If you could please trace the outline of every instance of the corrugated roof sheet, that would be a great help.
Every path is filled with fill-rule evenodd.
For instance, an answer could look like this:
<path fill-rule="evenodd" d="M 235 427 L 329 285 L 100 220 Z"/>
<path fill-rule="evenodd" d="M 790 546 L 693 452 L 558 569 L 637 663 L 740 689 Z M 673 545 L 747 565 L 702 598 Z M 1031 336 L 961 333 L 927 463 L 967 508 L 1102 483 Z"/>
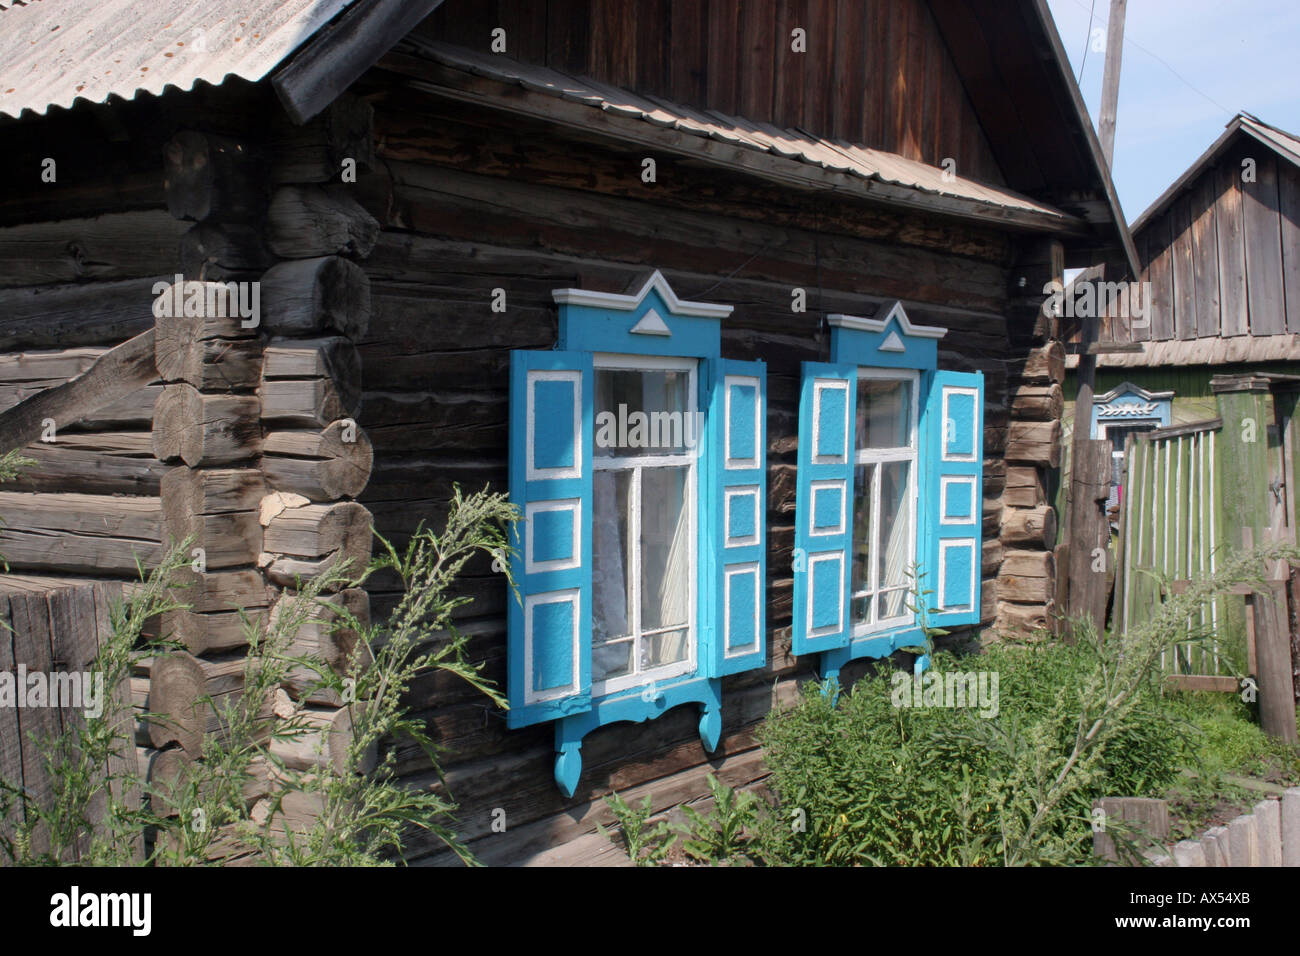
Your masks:
<path fill-rule="evenodd" d="M 78 99 L 102 103 L 113 95 L 129 99 L 141 92 L 159 94 L 169 85 L 188 91 L 199 79 L 216 85 L 232 74 L 256 82 L 354 0 L 101 0 L 35 0 L 19 6 L 15 0 L 0 0 L 0 114 L 17 117 L 26 109 L 42 115 L 51 106 L 69 107 Z"/>
<path fill-rule="evenodd" d="M 1060 210 L 1011 191 L 947 173 L 939 168 L 894 154 L 722 113 L 714 110 L 701 111 L 651 95 L 643 96 L 584 77 L 580 78 L 545 67 L 521 63 L 500 55 L 482 54 L 451 44 L 408 37 L 405 44 L 426 58 L 452 68 L 582 104 L 614 114 L 639 119 L 656 126 L 795 159 L 803 163 L 931 193 L 1068 218 Z"/>

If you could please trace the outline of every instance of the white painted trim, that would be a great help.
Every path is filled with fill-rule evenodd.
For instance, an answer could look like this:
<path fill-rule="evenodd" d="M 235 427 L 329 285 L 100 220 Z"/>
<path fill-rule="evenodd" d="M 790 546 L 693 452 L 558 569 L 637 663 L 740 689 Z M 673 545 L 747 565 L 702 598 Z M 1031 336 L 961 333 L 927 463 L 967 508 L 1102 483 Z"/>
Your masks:
<path fill-rule="evenodd" d="M 724 470 L 749 470 L 758 468 L 764 441 L 762 413 L 763 409 L 761 382 L 757 376 L 739 375 L 726 375 L 723 382 L 724 394 Z M 734 459 L 729 456 L 730 448 L 731 404 L 731 388 L 733 384 L 743 386 L 751 386 L 754 390 L 754 457 L 745 459 Z"/>
<path fill-rule="evenodd" d="M 948 330 L 942 327 L 912 325 L 900 300 L 895 302 L 885 312 L 884 319 L 874 319 L 843 314 L 831 314 L 827 316 L 827 321 L 831 326 L 876 333 L 883 331 L 891 319 L 897 318 L 900 328 L 906 336 L 918 338 L 939 339 L 945 336 Z"/>
<path fill-rule="evenodd" d="M 528 574 L 575 569 L 581 566 L 582 539 L 581 534 L 581 498 L 562 499 L 527 502 L 525 506 L 525 573 Z M 569 510 L 572 518 L 572 534 L 573 552 L 571 558 L 542 561 L 534 561 L 533 517 L 539 512 L 552 512 Z"/>
<path fill-rule="evenodd" d="M 564 589 L 525 596 L 524 602 L 524 647 L 525 701 L 526 705 L 567 697 L 577 693 L 579 684 L 580 650 L 579 644 L 581 605 L 581 588 Z M 539 604 L 567 603 L 572 605 L 573 634 L 572 639 L 572 671 L 570 684 L 540 692 L 534 691 L 532 609 Z"/>
<path fill-rule="evenodd" d="M 813 537 L 830 536 L 844 534 L 847 528 L 847 481 L 840 479 L 823 480 L 811 481 L 809 487 L 809 521 L 808 536 Z M 833 488 L 838 492 L 840 504 L 838 525 L 829 530 L 818 530 L 816 523 L 816 495 L 817 491 L 825 488 Z"/>
<path fill-rule="evenodd" d="M 657 291 L 672 314 L 710 318 L 725 318 L 731 314 L 734 306 L 728 305 L 680 300 L 660 271 L 655 270 L 636 294 L 631 295 L 570 288 L 553 290 L 553 299 L 558 304 L 610 309 L 621 311 L 633 311 L 637 309 L 651 290 Z"/>
<path fill-rule="evenodd" d="M 1172 390 L 1162 391 L 1149 391 L 1134 384 L 1126 381 L 1103 394 L 1094 397 L 1094 405 L 1107 404 L 1126 394 L 1133 394 L 1146 402 L 1168 400 L 1172 399 L 1176 393 Z"/>
<path fill-rule="evenodd" d="M 816 378 L 814 382 L 812 436 L 813 442 L 811 460 L 812 464 L 846 464 L 849 449 L 852 441 L 851 424 L 854 419 L 855 409 L 851 407 L 848 380 L 833 378 Z M 821 428 L 822 391 L 840 390 L 845 393 L 844 404 L 845 408 L 843 426 L 843 454 L 836 456 L 829 456 L 817 454 L 820 446 Z"/>
<path fill-rule="evenodd" d="M 806 631 L 810 638 L 814 638 L 840 632 L 845 624 L 846 553 L 843 549 L 832 552 L 809 555 L 807 568 L 808 580 L 806 618 Z M 839 569 L 839 584 L 836 590 L 839 606 L 836 624 L 814 629 L 813 624 L 814 613 L 815 577 L 812 570 L 817 563 L 835 561 Z"/>
<path fill-rule="evenodd" d="M 726 567 L 724 571 L 724 629 L 722 638 L 725 658 L 732 658 L 755 652 L 760 647 L 762 636 L 759 619 L 759 607 L 763 597 L 762 581 L 759 576 L 759 562 L 749 562 Z M 735 650 L 730 649 L 728 643 L 731 627 L 730 605 L 731 579 L 738 574 L 750 574 L 755 578 L 754 627 L 754 640 L 751 644 L 743 645 Z"/>
<path fill-rule="evenodd" d="M 974 476 L 950 475 L 940 476 L 939 500 L 938 505 L 939 509 L 940 525 L 973 525 L 979 518 L 980 509 L 977 505 L 976 492 L 976 480 Z M 967 485 L 970 489 L 970 518 L 951 518 L 946 515 L 946 498 L 949 486 L 958 484 Z"/>
<path fill-rule="evenodd" d="M 633 334 L 648 335 L 668 337 L 672 335 L 671 330 L 663 318 L 653 307 L 645 313 L 629 331 Z"/>
<path fill-rule="evenodd" d="M 582 477 L 583 441 L 582 423 L 583 403 L 582 370 L 531 370 L 527 372 L 525 388 L 526 396 L 525 418 L 526 422 L 526 481 L 574 479 Z M 534 461 L 535 441 L 535 395 L 534 384 L 540 381 L 571 381 L 574 385 L 573 420 L 574 450 L 574 465 L 567 468 L 537 468 Z"/>
<path fill-rule="evenodd" d="M 982 428 L 983 411 L 980 399 L 979 389 L 963 386 L 945 386 L 941 388 L 942 394 L 941 423 L 941 460 L 945 462 L 955 462 L 972 463 L 978 461 L 974 449 L 979 445 Z M 949 411 L 949 397 L 955 394 L 966 394 L 972 397 L 973 411 L 972 434 L 972 452 L 968 455 L 949 454 L 949 437 L 947 424 L 950 420 Z"/>
<path fill-rule="evenodd" d="M 980 556 L 976 551 L 974 538 L 953 538 L 940 540 L 938 553 L 939 561 L 938 588 L 936 596 L 936 603 L 942 602 L 946 583 L 946 570 L 945 551 L 958 546 L 966 547 L 971 553 L 971 572 L 969 592 L 973 600 L 979 592 L 978 581 L 980 570 Z M 956 607 L 943 606 L 936 608 L 936 613 L 954 613 L 975 610 L 973 603 Z"/>
<path fill-rule="evenodd" d="M 763 529 L 763 516 L 758 485 L 745 485 L 743 486 L 731 486 L 724 488 L 724 513 L 723 517 L 724 547 L 740 547 L 757 545 L 761 542 Z M 743 495 L 752 498 L 754 505 L 754 533 L 746 537 L 734 537 L 730 535 L 732 499 Z"/>

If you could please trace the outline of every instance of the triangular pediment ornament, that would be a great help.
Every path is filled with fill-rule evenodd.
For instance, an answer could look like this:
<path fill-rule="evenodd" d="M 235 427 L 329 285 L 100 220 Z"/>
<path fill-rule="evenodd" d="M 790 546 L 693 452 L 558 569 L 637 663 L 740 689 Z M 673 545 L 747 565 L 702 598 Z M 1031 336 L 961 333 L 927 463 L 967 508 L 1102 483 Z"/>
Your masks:
<path fill-rule="evenodd" d="M 884 352 L 901 353 L 905 352 L 906 348 L 897 331 L 891 331 L 882 344 L 878 347 L 878 351 Z"/>
<path fill-rule="evenodd" d="M 650 308 L 630 330 L 632 334 L 667 336 L 672 334 L 670 329 L 664 320 L 655 309 Z"/>

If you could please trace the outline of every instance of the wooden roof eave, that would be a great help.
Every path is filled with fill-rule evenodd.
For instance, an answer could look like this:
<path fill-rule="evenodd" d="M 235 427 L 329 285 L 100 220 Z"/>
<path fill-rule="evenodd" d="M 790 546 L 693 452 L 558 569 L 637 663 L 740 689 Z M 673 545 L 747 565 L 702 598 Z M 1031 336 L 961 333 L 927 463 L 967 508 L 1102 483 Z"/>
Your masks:
<path fill-rule="evenodd" d="M 835 192 L 897 208 L 903 208 L 1012 230 L 1075 237 L 1096 237 L 1095 229 L 1086 221 L 1063 212 L 1018 209 L 881 181 L 716 139 L 704 137 L 559 97 L 507 84 L 404 53 L 389 52 L 375 66 L 405 76 L 412 89 L 449 99 L 557 125 L 584 136 L 647 148 L 739 172 L 788 187 Z"/>
<path fill-rule="evenodd" d="M 1296 158 L 1278 149 L 1278 145 L 1256 131 L 1239 113 L 1227 125 L 1223 133 L 1132 223 L 1131 232 L 1135 235 L 1145 227 L 1155 217 L 1162 214 L 1179 194 L 1190 187 L 1209 167 L 1218 163 L 1240 133 L 1246 135 L 1265 146 L 1271 151 L 1296 163 Z"/>

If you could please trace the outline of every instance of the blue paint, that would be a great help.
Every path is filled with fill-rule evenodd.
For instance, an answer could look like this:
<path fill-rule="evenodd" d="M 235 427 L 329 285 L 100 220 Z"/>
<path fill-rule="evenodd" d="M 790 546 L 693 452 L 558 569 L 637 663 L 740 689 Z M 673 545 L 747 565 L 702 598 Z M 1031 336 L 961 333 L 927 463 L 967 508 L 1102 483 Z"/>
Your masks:
<path fill-rule="evenodd" d="M 536 468 L 561 469 L 573 468 L 575 453 L 573 429 L 575 393 L 574 383 L 570 381 L 540 380 L 533 383 L 535 416 L 533 457 Z"/>
<path fill-rule="evenodd" d="M 573 668 L 573 605 L 544 603 L 532 605 L 531 674 L 524 675 L 525 648 L 523 612 L 512 603 L 509 622 L 509 727 L 520 727 L 543 720 L 555 720 L 556 782 L 568 797 L 576 791 L 581 775 L 581 741 L 594 728 L 615 722 L 652 720 L 674 707 L 693 702 L 700 707 L 699 734 L 707 750 L 716 749 L 722 732 L 720 676 L 763 666 L 766 660 L 764 585 L 767 567 L 761 503 L 766 501 L 765 364 L 721 359 L 720 319 L 674 313 L 656 287 L 651 287 L 634 308 L 622 309 L 568 302 L 560 305 L 559 352 L 512 352 L 510 494 L 515 505 L 577 497 L 581 503 L 580 544 L 573 541 L 571 513 L 533 511 L 533 562 L 564 561 L 579 547 L 580 568 L 527 574 L 516 554 L 511 566 L 525 596 L 570 588 L 580 591 L 577 619 L 579 627 L 579 691 L 556 700 L 528 703 L 522 691 L 526 684 L 533 693 L 568 686 Z M 592 699 L 590 677 L 593 394 L 593 352 L 698 358 L 698 402 L 702 420 L 697 463 L 697 670 L 663 683 L 629 689 Z M 523 470 L 526 424 L 523 396 L 531 385 L 537 414 L 534 423 L 534 464 L 540 468 L 580 467 L 581 477 L 527 480 Z M 529 373 L 544 369 L 572 369 L 582 372 L 581 396 L 569 382 L 529 381 Z M 670 334 L 646 335 L 630 331 L 652 308 L 660 315 Z M 581 402 L 581 434 L 573 434 L 573 403 Z M 757 544 L 728 544 L 728 540 L 757 539 Z M 518 528 L 511 543 L 518 547 Z"/>
<path fill-rule="evenodd" d="M 534 551 L 557 557 L 561 550 L 577 551 L 577 568 L 527 572 L 523 551 L 525 538 L 523 520 L 511 528 L 511 570 L 520 591 L 519 599 L 508 601 L 507 724 L 512 729 L 573 714 L 590 708 L 591 588 L 590 572 L 592 551 L 590 520 L 579 523 L 579 541 L 572 542 L 572 520 L 567 511 L 533 513 Z M 592 498 L 591 461 L 592 456 L 593 380 L 591 355 L 583 353 L 519 351 L 511 354 L 508 481 L 511 501 L 525 514 L 527 505 L 577 499 L 584 515 L 589 515 Z M 551 447 L 534 446 L 534 465 L 548 461 L 580 471 L 576 477 L 527 480 L 528 400 L 531 391 L 535 413 L 550 412 L 548 426 L 555 445 L 568 451 L 557 455 Z M 577 688 L 574 693 L 548 700 L 530 700 L 531 696 L 549 688 L 569 686 L 573 678 L 572 606 L 549 603 L 548 597 L 571 599 L 552 592 L 575 592 L 578 603 Z M 578 379 L 577 395 L 573 382 L 549 382 L 539 374 L 558 371 L 574 373 Z M 573 402 L 580 402 L 579 433 L 573 434 Z M 569 547 L 563 550 L 558 542 L 563 538 L 554 521 L 565 523 Z M 530 604 L 532 621 L 525 621 L 526 597 L 538 598 Z M 526 642 L 530 626 L 533 630 L 531 657 Z M 565 389 L 537 389 L 537 385 L 565 385 Z"/>
<path fill-rule="evenodd" d="M 937 339 L 908 333 L 895 315 L 877 333 L 837 326 L 832 327 L 832 364 L 808 363 L 804 365 L 800 407 L 793 634 L 794 654 L 821 653 L 821 675 L 834 686 L 843 665 L 855 659 L 885 657 L 901 647 L 923 644 L 925 636 L 915 621 L 894 630 L 853 637 L 849 621 L 849 582 L 839 592 L 837 569 L 850 567 L 852 515 L 848 515 L 846 534 L 819 536 L 811 532 L 838 525 L 838 515 L 831 521 L 833 498 L 812 487 L 815 481 L 846 478 L 848 502 L 853 503 L 853 467 L 816 464 L 809 448 L 816 416 L 821 434 L 817 454 L 841 454 L 838 444 L 827 439 L 838 409 L 825 400 L 815 409 L 816 382 L 839 378 L 849 383 L 848 408 L 855 408 L 859 368 L 910 368 L 922 371 L 919 393 L 916 560 L 921 570 L 920 590 L 935 592 L 924 597 L 929 624 L 940 627 L 979 623 L 979 559 L 982 536 L 978 492 L 982 479 L 982 439 L 983 375 L 937 371 Z M 878 349 L 895 333 L 904 346 L 904 352 L 882 352 Z M 941 478 L 965 479 L 946 483 L 946 495 L 941 495 Z M 842 603 L 843 628 L 833 630 Z M 834 553 L 837 557 L 821 565 L 815 558 Z M 943 405 L 946 397 L 950 422 L 945 428 Z M 851 446 L 841 452 L 852 462 L 855 450 Z M 940 544 L 945 542 L 944 565 L 940 567 Z M 811 636 L 825 626 L 826 636 Z"/>
<path fill-rule="evenodd" d="M 571 508 L 533 512 L 532 520 L 533 524 L 532 535 L 533 552 L 532 557 L 534 562 L 544 562 L 570 560 L 574 555 L 575 543 L 573 535 L 574 529 L 574 521 Z"/>
<path fill-rule="evenodd" d="M 727 535 L 728 539 L 742 539 L 749 538 L 755 535 L 757 529 L 756 522 L 757 518 L 755 504 L 755 498 L 752 494 L 743 493 L 726 496 L 728 522 Z"/>
<path fill-rule="evenodd" d="M 728 425 L 727 458 L 734 460 L 748 460 L 754 458 L 756 437 L 754 433 L 754 418 L 757 396 L 755 387 L 743 385 L 732 385 L 729 389 L 729 418 Z"/>
<path fill-rule="evenodd" d="M 975 427 L 977 419 L 973 396 L 963 392 L 953 392 L 948 395 L 947 404 L 947 419 L 945 425 L 947 433 L 946 449 L 949 455 L 958 456 L 969 456 L 973 454 L 975 446 Z"/>
<path fill-rule="evenodd" d="M 816 455 L 825 458 L 836 458 L 845 456 L 847 401 L 850 390 L 838 388 L 821 388 L 818 412 L 818 433 L 816 437 Z"/>
<path fill-rule="evenodd" d="M 948 519 L 970 519 L 973 513 L 973 485 L 965 482 L 951 482 L 944 485 L 943 516 Z"/>
<path fill-rule="evenodd" d="M 939 628 L 978 623 L 980 614 L 979 569 L 982 541 L 982 520 L 975 490 L 982 485 L 982 414 L 984 390 L 982 374 L 939 371 L 928 374 L 921 423 L 924 447 L 932 452 L 923 464 L 918 513 L 922 516 L 918 548 L 925 577 L 923 587 L 937 592 L 928 599 L 929 623 Z M 958 494 L 970 503 L 966 508 L 949 506 Z M 950 501 L 942 501 L 942 490 L 946 483 Z M 939 513 L 945 514 L 946 521 L 938 521 Z M 944 478 L 966 480 L 945 482 Z"/>
<path fill-rule="evenodd" d="M 755 627 L 759 598 L 757 572 L 739 571 L 728 576 L 729 620 L 729 630 L 726 636 L 728 651 L 753 646 L 758 636 Z"/>
<path fill-rule="evenodd" d="M 944 583 L 941 604 L 945 608 L 954 608 L 969 607 L 972 603 L 972 594 L 971 587 L 974 556 L 971 548 L 963 544 L 956 544 L 943 548 L 941 555 Z"/>
<path fill-rule="evenodd" d="M 792 623 L 792 649 L 795 654 L 819 653 L 848 645 L 851 636 L 848 624 L 849 586 L 847 573 L 851 533 L 851 521 L 844 521 L 842 530 L 825 534 L 825 530 L 841 527 L 838 494 L 852 502 L 854 478 L 851 449 L 844 444 L 856 398 L 857 368 L 846 364 L 804 363 L 801 390 L 796 486 L 796 539 L 792 570 L 794 581 L 794 607 Z M 831 494 L 814 493 L 814 484 L 834 483 L 839 490 L 827 489 Z M 820 433 L 814 455 L 814 421 Z"/>
<path fill-rule="evenodd" d="M 813 523 L 814 529 L 819 530 L 839 527 L 844 513 L 842 505 L 842 491 L 836 487 L 820 487 L 812 490 L 813 500 Z"/>
<path fill-rule="evenodd" d="M 574 627 L 572 601 L 557 601 L 534 604 L 531 609 L 532 617 L 531 625 L 533 642 L 533 690 L 539 692 L 566 686 L 572 682 L 573 662 L 572 638 Z"/>

